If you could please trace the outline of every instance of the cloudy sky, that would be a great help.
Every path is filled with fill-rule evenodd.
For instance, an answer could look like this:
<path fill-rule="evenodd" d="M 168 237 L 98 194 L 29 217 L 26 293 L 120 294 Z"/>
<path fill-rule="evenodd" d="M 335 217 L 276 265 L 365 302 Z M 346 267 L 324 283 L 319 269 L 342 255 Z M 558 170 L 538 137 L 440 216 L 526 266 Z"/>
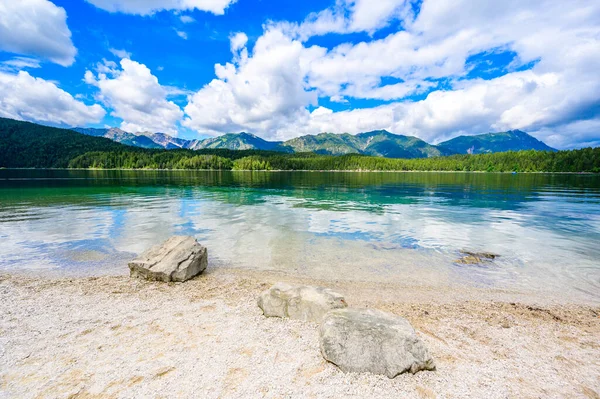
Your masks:
<path fill-rule="evenodd" d="M 267 139 L 284 139 L 321 132 L 352 133 L 380 129 L 416 136 L 433 143 L 461 135 L 521 128 L 558 149 L 600 145 L 600 2 L 591 0 L 421 0 L 307 0 L 301 1 L 251 0 L 0 0 L 0 116 L 59 126 L 117 126 L 130 132 L 159 131 L 187 138 L 207 137 L 229 132 L 249 131 Z"/>

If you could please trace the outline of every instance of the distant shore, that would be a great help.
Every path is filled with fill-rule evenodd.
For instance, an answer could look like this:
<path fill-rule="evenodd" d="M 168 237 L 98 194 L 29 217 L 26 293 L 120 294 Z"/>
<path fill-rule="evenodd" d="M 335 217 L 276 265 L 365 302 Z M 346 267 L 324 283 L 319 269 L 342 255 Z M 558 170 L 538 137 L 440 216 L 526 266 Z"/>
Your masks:
<path fill-rule="evenodd" d="M 502 172 L 496 171 L 459 171 L 437 170 L 343 170 L 287 170 L 283 169 L 279 170 L 261 170 L 239 169 L 232 170 L 226 169 L 160 169 L 146 168 L 140 169 L 112 168 L 6 168 L 0 167 L 0 170 L 62 170 L 69 171 L 73 170 L 78 171 L 165 171 L 192 172 L 250 172 L 271 173 L 294 172 L 327 173 L 439 173 L 484 174 L 505 174 L 509 175 L 516 174 L 545 174 L 568 175 L 600 175 L 600 173 L 588 172 L 544 172 L 540 171 L 534 172 L 512 172 L 506 171 Z"/>
<path fill-rule="evenodd" d="M 357 397 L 365 398 L 503 397 L 598 397 L 600 384 L 600 307 L 566 303 L 557 304 L 543 297 L 499 290 L 436 288 L 360 282 L 320 281 L 286 274 L 232 269 L 209 269 L 206 273 L 184 284 L 151 283 L 120 276 L 77 278 L 36 277 L 29 274 L 0 274 L 0 311 L 4 318 L 0 330 L 0 391 L 11 397 L 141 397 L 170 396 L 215 398 L 220 397 Z M 409 320 L 429 347 L 438 365 L 438 371 L 404 375 L 394 379 L 366 374 L 345 374 L 323 360 L 319 352 L 317 326 L 311 323 L 265 318 L 256 305 L 256 296 L 276 281 L 328 286 L 344 294 L 351 306 L 375 308 L 401 315 Z"/>

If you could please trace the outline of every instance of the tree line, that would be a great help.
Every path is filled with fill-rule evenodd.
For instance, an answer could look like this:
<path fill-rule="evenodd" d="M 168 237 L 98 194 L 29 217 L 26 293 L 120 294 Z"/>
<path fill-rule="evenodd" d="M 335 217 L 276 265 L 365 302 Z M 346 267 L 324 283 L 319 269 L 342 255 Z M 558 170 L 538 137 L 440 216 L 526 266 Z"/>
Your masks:
<path fill-rule="evenodd" d="M 455 155 L 442 157 L 411 159 L 395 159 L 367 156 L 355 154 L 335 156 L 310 153 L 290 154 L 253 150 L 245 151 L 223 150 L 211 150 L 191 151 L 187 150 L 103 151 L 88 152 L 69 161 L 68 168 L 126 169 L 179 169 L 240 170 L 308 170 L 399 171 L 474 171 L 497 172 L 587 172 L 600 173 L 600 148 L 586 148 L 578 150 L 548 152 L 535 150 L 472 155 Z"/>

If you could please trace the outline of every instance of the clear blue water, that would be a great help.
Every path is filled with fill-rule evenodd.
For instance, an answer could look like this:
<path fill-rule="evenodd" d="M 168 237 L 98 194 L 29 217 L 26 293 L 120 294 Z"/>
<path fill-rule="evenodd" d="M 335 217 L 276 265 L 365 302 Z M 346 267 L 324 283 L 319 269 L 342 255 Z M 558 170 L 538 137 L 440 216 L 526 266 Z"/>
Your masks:
<path fill-rule="evenodd" d="M 176 234 L 192 235 L 209 248 L 211 267 L 229 267 L 273 270 L 327 279 L 348 279 L 430 285 L 464 284 L 521 291 L 533 290 L 557 296 L 566 295 L 600 302 L 600 176 L 585 175 L 444 173 L 231 172 L 132 171 L 0 170 L 0 271 L 50 272 L 64 275 L 127 273 L 127 261 L 148 247 Z M 496 261 L 477 265 L 456 264 L 461 250 L 486 251 L 501 255 Z"/>

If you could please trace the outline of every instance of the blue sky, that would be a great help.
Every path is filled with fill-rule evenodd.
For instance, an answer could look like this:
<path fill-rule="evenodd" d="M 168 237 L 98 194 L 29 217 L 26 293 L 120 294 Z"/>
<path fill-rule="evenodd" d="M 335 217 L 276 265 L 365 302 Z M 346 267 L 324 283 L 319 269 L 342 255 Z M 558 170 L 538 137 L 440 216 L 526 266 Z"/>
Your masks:
<path fill-rule="evenodd" d="M 284 139 L 322 132 L 358 132 L 379 129 L 416 136 L 434 143 L 460 135 L 521 128 L 558 149 L 600 145 L 600 21 L 600 5 L 587 1 L 562 2 L 553 0 L 492 2 L 452 0 L 347 0 L 287 2 L 264 0 L 10 0 L 0 0 L 0 116 L 60 126 L 120 127 L 131 132 L 160 131 L 186 138 L 207 137 L 229 132 L 249 131 L 268 139 Z"/>

